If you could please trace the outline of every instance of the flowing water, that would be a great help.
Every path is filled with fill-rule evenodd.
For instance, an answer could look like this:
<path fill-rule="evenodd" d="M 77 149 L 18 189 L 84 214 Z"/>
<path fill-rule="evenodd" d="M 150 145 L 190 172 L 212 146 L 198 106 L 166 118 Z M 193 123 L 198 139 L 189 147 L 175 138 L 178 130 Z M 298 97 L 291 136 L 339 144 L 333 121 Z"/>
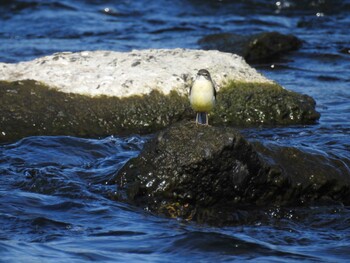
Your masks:
<path fill-rule="evenodd" d="M 13 143 L 0 146 L 0 262 L 83 262 L 87 261 L 140 262 L 214 262 L 222 261 L 286 262 L 347 262 L 350 258 L 350 207 L 338 204 L 283 208 L 271 207 L 238 211 L 239 219 L 234 226 L 216 227 L 164 218 L 113 200 L 115 189 L 112 178 L 127 160 L 139 153 L 148 137 L 132 136 L 123 138 L 112 135 L 106 138 L 90 139 L 70 137 L 29 137 Z M 289 89 L 312 96 L 317 102 L 317 109 L 321 114 L 321 120 L 316 125 L 249 129 L 243 131 L 247 139 L 291 146 L 337 158 L 350 166 L 350 37 L 350 1 L 331 0 L 269 1 L 265 0 L 211 1 L 188 0 L 112 1 L 65 1 L 5 0 L 0 2 L 0 62 L 18 62 L 61 51 L 102 50 L 125 51 L 148 48 L 199 48 L 197 40 L 207 34 L 225 32 L 248 34 L 271 31 L 295 35 L 304 41 L 301 49 L 268 63 L 252 65 L 264 74 Z"/>

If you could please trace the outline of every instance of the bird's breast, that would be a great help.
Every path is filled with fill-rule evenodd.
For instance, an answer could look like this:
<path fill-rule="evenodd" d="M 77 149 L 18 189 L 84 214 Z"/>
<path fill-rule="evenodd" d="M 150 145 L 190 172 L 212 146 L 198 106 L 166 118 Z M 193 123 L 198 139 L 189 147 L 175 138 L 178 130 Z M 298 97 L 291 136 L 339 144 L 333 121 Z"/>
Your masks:
<path fill-rule="evenodd" d="M 192 107 L 195 111 L 200 112 L 207 112 L 211 111 L 214 106 L 215 102 L 214 92 L 214 88 L 211 82 L 211 81 L 204 79 L 199 79 L 194 82 L 192 88 L 191 87 L 190 102 Z"/>

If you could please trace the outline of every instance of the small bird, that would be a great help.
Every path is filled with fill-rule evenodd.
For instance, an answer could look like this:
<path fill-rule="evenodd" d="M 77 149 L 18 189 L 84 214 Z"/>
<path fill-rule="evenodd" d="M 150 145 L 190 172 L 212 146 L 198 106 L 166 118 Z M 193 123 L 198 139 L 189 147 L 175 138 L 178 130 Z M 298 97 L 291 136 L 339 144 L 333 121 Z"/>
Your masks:
<path fill-rule="evenodd" d="M 216 98 L 216 91 L 215 86 L 212 80 L 209 72 L 205 69 L 200 69 L 197 74 L 196 78 L 190 90 L 190 100 L 191 106 L 196 113 L 196 124 L 208 125 L 208 114 L 213 108 L 215 104 Z"/>

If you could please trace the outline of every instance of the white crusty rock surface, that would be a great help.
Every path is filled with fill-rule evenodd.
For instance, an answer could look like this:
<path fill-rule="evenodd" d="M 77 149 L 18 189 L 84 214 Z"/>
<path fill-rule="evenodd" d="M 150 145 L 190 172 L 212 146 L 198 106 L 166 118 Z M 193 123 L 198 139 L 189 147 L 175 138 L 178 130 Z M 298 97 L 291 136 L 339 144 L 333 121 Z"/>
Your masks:
<path fill-rule="evenodd" d="M 272 82 L 260 74 L 246 63 L 243 58 L 238 55 L 216 51 L 211 51 L 180 49 L 153 49 L 149 50 L 136 50 L 129 52 L 97 51 L 86 51 L 74 53 L 68 52 L 57 53 L 30 61 L 13 64 L 0 63 L 0 80 L 12 81 L 28 79 L 32 79 L 42 82 L 63 92 L 77 93 L 94 96 L 103 95 L 123 97 L 138 94 L 147 94 L 154 89 L 160 90 L 167 95 L 173 88 L 182 94 L 186 94 L 193 78 L 199 69 L 205 68 L 209 70 L 215 83 L 219 87 L 229 80 L 236 80 L 250 82 Z"/>

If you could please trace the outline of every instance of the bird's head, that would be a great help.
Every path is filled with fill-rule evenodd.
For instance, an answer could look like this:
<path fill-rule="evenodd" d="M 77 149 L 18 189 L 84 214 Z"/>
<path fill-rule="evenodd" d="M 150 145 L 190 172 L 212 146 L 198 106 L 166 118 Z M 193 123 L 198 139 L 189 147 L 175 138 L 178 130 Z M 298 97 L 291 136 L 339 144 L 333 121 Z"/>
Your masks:
<path fill-rule="evenodd" d="M 211 81 L 211 77 L 209 71 L 205 69 L 200 69 L 197 74 L 197 78 L 204 77 L 206 79 Z"/>

